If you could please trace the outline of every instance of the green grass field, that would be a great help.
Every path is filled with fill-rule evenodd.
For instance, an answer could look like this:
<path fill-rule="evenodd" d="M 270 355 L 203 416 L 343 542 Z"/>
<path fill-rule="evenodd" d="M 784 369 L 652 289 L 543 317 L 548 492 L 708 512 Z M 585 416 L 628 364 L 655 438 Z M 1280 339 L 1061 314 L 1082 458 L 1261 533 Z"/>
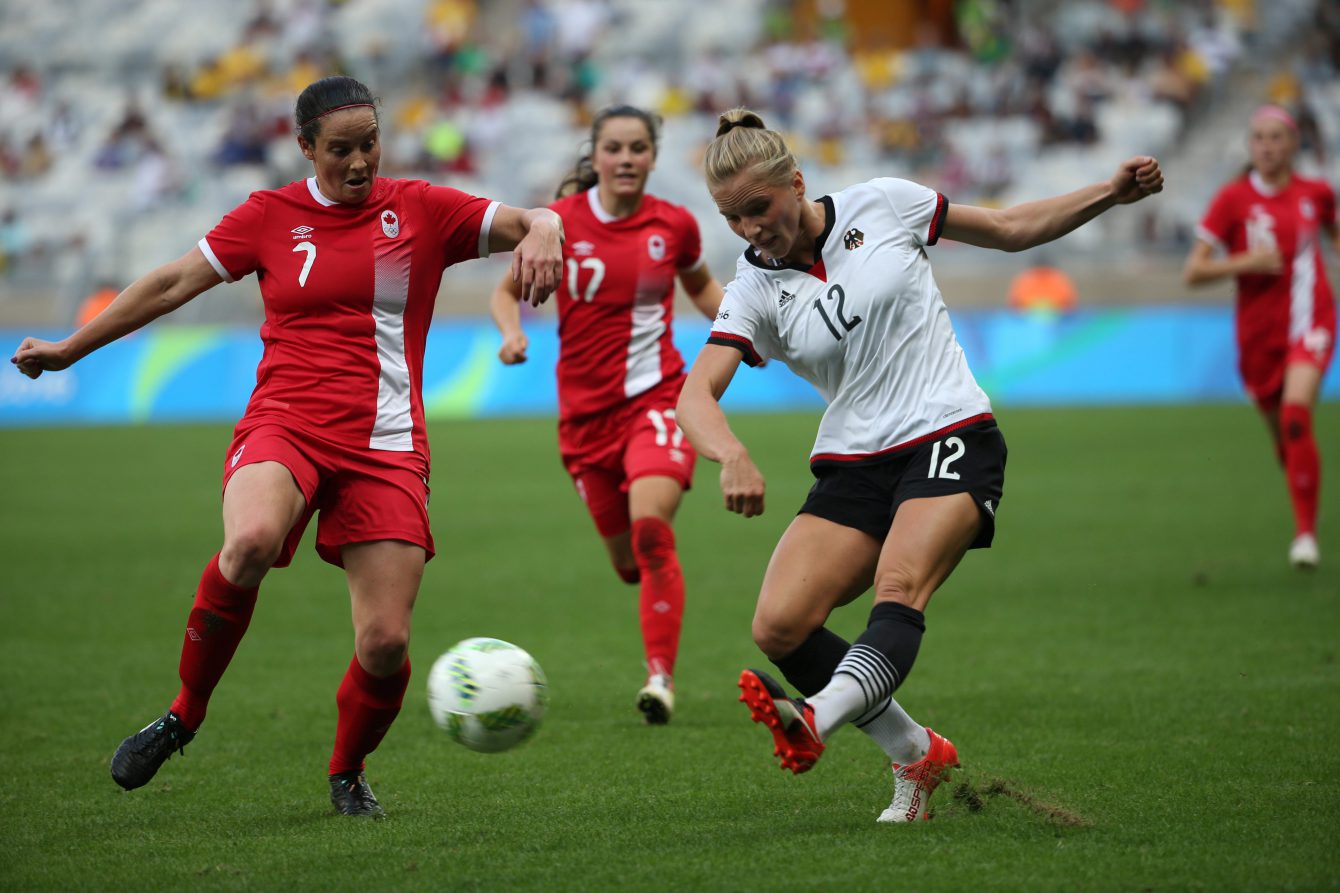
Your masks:
<path fill-rule="evenodd" d="M 7 890 L 680 890 L 703 891 L 931 890 L 1304 890 L 1340 888 L 1340 408 L 1330 403 L 1316 413 L 1329 478 L 1323 498 L 1323 569 L 1303 576 L 1287 567 L 1289 505 L 1258 419 L 1242 406 L 1000 412 L 1012 454 L 995 549 L 971 554 L 932 603 L 920 659 L 899 700 L 957 743 L 966 768 L 934 798 L 935 821 L 908 827 L 874 823 L 889 797 L 889 772 L 876 746 L 852 729 L 840 733 L 815 771 L 797 778 L 777 770 L 768 735 L 735 700 L 737 671 L 761 661 L 748 636 L 754 598 L 771 547 L 805 493 L 814 416 L 741 416 L 735 423 L 769 480 L 769 512 L 748 522 L 720 509 L 715 466 L 704 462 L 677 524 L 689 591 L 674 723 L 644 728 L 632 706 L 642 673 L 635 590 L 618 583 L 557 459 L 549 420 L 437 424 L 433 517 L 440 555 L 429 567 L 416 615 L 414 679 L 401 718 L 369 765 L 369 778 L 390 816 L 374 823 L 334 816 L 324 780 L 335 718 L 334 693 L 353 648 L 342 576 L 304 545 L 294 566 L 267 579 L 255 619 L 196 741 L 146 788 L 125 794 L 108 777 L 108 758 L 119 741 L 163 710 L 174 693 L 181 631 L 201 567 L 219 544 L 218 471 L 228 439 L 227 426 L 0 432 L 0 590 L 6 622 L 0 630 L 0 888 Z M 551 681 L 551 713 L 533 740 L 510 754 L 480 756 L 453 744 L 430 723 L 423 686 L 432 658 L 459 639 L 479 634 L 514 640 L 537 656 Z M 868 599 L 835 614 L 834 629 L 854 637 L 868 615 Z"/>

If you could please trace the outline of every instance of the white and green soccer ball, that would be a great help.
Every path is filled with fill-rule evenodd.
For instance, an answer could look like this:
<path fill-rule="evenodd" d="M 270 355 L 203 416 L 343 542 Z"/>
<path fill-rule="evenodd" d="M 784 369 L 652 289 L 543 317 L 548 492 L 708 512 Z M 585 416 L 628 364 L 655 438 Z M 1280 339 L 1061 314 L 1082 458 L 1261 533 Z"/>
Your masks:
<path fill-rule="evenodd" d="M 475 751 L 493 753 L 510 749 L 525 740 L 535 731 L 546 711 L 548 700 L 547 684 L 541 668 L 528 652 L 510 643 L 494 638 L 479 637 L 463 640 L 436 660 L 428 676 L 428 705 L 435 722 L 454 740 Z"/>

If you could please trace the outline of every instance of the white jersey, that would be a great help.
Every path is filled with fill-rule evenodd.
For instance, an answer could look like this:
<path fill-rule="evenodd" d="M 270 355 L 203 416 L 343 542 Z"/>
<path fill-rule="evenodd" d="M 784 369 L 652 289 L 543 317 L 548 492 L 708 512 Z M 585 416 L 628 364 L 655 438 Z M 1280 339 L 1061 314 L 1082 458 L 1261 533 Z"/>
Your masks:
<path fill-rule="evenodd" d="M 770 265 L 751 247 L 740 259 L 713 326 L 708 343 L 737 347 L 751 366 L 775 357 L 817 388 L 828 403 L 810 458 L 811 463 L 861 461 L 929 440 L 949 430 L 991 417 L 990 401 L 976 383 L 954 332 L 924 248 L 937 242 L 949 204 L 934 190 L 905 180 L 881 177 L 822 198 L 827 224 L 816 242 L 816 263 L 811 267 Z"/>

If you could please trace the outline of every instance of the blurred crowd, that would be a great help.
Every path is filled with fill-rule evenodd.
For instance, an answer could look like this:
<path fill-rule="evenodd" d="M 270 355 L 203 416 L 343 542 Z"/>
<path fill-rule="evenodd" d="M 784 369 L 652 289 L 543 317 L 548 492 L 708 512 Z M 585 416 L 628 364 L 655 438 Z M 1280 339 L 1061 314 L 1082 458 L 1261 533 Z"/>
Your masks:
<path fill-rule="evenodd" d="M 626 0 L 242 0 L 211 26 L 208 52 L 175 52 L 170 41 L 132 63 L 1 54 L 12 60 L 0 79 L 0 240 L 0 276 L 53 276 L 57 251 L 82 250 L 92 255 L 121 229 L 165 207 L 201 209 L 200 220 L 216 219 L 253 188 L 275 186 L 304 174 L 303 160 L 293 147 L 292 102 L 306 83 L 335 72 L 360 76 L 383 97 L 386 173 L 462 182 L 515 204 L 545 201 L 563 166 L 572 163 L 593 110 L 612 100 L 649 105 L 667 118 L 666 132 L 688 134 L 658 165 L 668 184 L 697 182 L 695 150 L 710 138 L 716 113 L 740 103 L 757 109 L 790 137 L 816 181 L 893 173 L 923 181 L 958 200 L 988 205 L 1012 200 L 1012 190 L 1057 173 L 1066 149 L 1124 152 L 1132 141 L 1153 150 L 1173 149 L 1224 96 L 1235 70 L 1259 72 L 1268 98 L 1297 110 L 1311 158 L 1326 165 L 1325 135 L 1314 112 L 1317 94 L 1336 82 L 1340 63 L 1340 3 L 1278 0 L 1275 12 L 1288 6 L 1289 51 L 1279 53 L 1263 36 L 1269 9 L 1252 0 L 1083 0 L 1065 3 L 988 0 L 922 3 L 928 13 L 898 45 L 868 41 L 842 0 L 719 0 L 710 4 L 649 4 Z M 64 214 L 59 227 L 33 219 L 66 194 L 111 196 L 116 214 Z M 88 276 L 130 276 L 128 252 L 104 253 Z M 69 86 L 91 79 L 118 85 L 92 93 Z M 1176 226 L 1150 230 L 1174 242 L 1186 231 Z M 0 28 L 20 27 L 10 9 L 0 12 Z"/>

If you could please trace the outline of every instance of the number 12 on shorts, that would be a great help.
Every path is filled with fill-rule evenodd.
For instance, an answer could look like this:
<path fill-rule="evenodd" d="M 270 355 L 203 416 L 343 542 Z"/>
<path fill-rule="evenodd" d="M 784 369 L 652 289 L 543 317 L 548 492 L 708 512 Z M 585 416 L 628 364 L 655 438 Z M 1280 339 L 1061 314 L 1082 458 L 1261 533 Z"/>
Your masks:
<path fill-rule="evenodd" d="M 927 478 L 960 479 L 959 473 L 950 470 L 950 466 L 964 455 L 966 448 L 962 439 L 956 436 L 952 436 L 941 441 L 933 442 Z M 941 462 L 941 450 L 942 444 L 945 448 L 945 455 Z"/>

